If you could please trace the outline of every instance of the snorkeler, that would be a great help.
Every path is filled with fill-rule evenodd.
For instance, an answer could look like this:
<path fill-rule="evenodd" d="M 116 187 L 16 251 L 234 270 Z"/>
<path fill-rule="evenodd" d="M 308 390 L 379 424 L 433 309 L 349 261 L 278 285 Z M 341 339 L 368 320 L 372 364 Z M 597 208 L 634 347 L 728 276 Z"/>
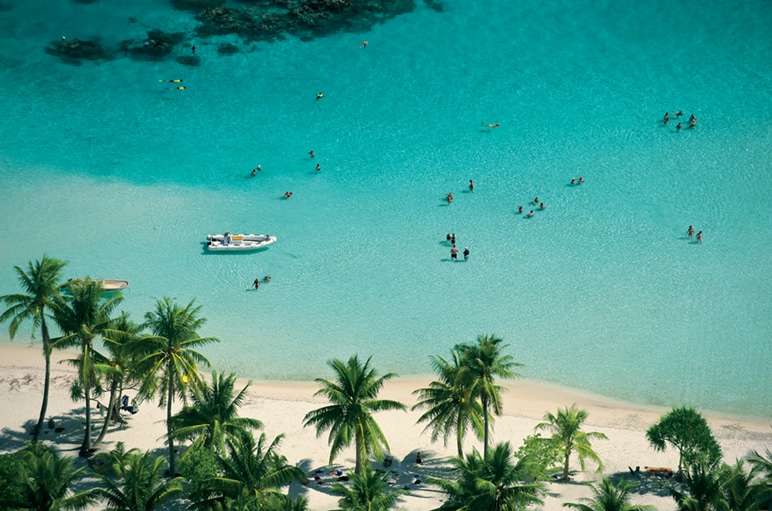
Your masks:
<path fill-rule="evenodd" d="M 179 83 L 184 81 L 181 79 L 170 79 L 168 80 L 161 79 L 157 80 L 160 82 Z"/>
<path fill-rule="evenodd" d="M 168 87 L 163 90 L 184 90 L 187 88 L 184 86 L 179 86 L 177 87 Z"/>
<path fill-rule="evenodd" d="M 321 92 L 319 92 L 316 96 L 316 100 L 319 100 L 323 98 L 324 96 L 325 95 Z"/>
<path fill-rule="evenodd" d="M 481 126 L 484 126 L 488 128 L 494 129 L 499 127 L 499 123 L 483 123 L 485 122 L 481 123 Z"/>

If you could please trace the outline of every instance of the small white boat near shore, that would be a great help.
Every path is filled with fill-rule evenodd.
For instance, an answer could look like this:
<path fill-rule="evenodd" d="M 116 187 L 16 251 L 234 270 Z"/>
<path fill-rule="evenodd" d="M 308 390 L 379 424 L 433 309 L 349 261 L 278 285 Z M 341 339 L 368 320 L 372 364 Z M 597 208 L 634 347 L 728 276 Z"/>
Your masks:
<path fill-rule="evenodd" d="M 211 234 L 207 235 L 207 249 L 211 251 L 244 251 L 257 250 L 265 247 L 275 242 L 277 238 L 266 234 L 233 234 L 228 231 L 223 234 Z"/>
<path fill-rule="evenodd" d="M 110 292 L 122 290 L 129 286 L 129 281 L 125 280 L 113 279 L 95 278 L 90 279 L 90 280 L 101 283 L 105 292 Z M 69 281 L 82 281 L 86 280 L 86 278 L 74 278 Z"/>

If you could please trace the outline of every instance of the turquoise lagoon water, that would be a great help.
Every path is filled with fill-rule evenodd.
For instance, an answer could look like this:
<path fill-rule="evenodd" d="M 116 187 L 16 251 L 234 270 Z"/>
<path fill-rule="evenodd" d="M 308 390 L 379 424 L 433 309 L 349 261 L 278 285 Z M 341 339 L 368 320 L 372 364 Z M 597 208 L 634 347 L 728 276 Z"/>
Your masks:
<path fill-rule="evenodd" d="M 234 37 L 196 38 L 191 16 L 158 2 L 4 1 L 0 27 L 0 97 L 4 110 L 0 134 L 0 295 L 18 291 L 13 267 L 47 254 L 70 261 L 66 275 L 130 279 L 123 306 L 137 319 L 167 295 L 184 304 L 195 298 L 208 322 L 200 332 L 223 340 L 205 351 L 215 367 L 258 379 L 309 379 L 327 373 L 325 361 L 354 354 L 373 355 L 376 367 L 405 376 L 430 374 L 428 357 L 484 333 L 502 335 L 527 378 L 563 384 L 634 402 L 668 405 L 683 403 L 723 412 L 772 418 L 772 216 L 772 100 L 772 4 L 765 0 L 728 4 L 724 2 L 444 1 L 441 11 L 419 1 L 415 10 L 359 33 L 345 33 L 304 41 L 293 37 L 272 43 L 246 43 Z M 121 39 L 143 39 L 148 27 L 189 34 L 174 55 L 186 56 L 195 41 L 201 65 L 119 59 L 71 66 L 43 52 L 46 45 L 64 35 L 116 45 Z M 206 255 L 201 246 L 206 233 L 227 231 L 274 233 L 280 240 L 262 253 Z M 698 117 L 697 129 L 675 131 L 676 118 L 664 127 L 661 116 L 681 109 Z M 468 262 L 450 262 L 447 232 L 472 251 Z M 548 206 L 529 220 L 516 212 L 536 196 Z M 239 54 L 220 57 L 216 50 L 223 41 L 239 45 Z M 688 224 L 705 233 L 702 246 L 685 238 Z M 184 78 L 185 91 L 163 90 L 173 78 Z M 265 274 L 273 277 L 256 292 L 249 285 Z M 572 188 L 569 180 L 582 175 L 586 183 Z M 259 163 L 264 170 L 253 178 L 248 173 Z M 480 123 L 500 123 L 499 129 L 487 130 Z"/>

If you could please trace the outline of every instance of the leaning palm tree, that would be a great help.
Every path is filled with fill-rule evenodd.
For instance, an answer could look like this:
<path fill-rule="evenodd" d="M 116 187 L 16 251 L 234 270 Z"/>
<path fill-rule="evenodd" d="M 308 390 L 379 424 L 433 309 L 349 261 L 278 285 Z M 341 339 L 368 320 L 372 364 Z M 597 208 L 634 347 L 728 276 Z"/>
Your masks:
<path fill-rule="evenodd" d="M 577 509 L 580 511 L 656 511 L 655 507 L 647 505 L 642 505 L 630 504 L 632 490 L 636 487 L 635 483 L 628 481 L 621 480 L 616 486 L 607 478 L 603 478 L 599 486 L 589 485 L 594 494 L 594 498 L 579 498 L 584 503 L 564 503 L 563 506 Z"/>
<path fill-rule="evenodd" d="M 133 450 L 116 454 L 112 464 L 113 473 L 116 477 L 105 475 L 100 476 L 103 486 L 96 489 L 96 494 L 105 500 L 108 505 L 104 508 L 108 511 L 151 511 L 158 508 L 162 503 L 172 496 L 182 492 L 182 477 L 176 477 L 169 479 L 164 479 L 165 460 L 161 457 L 151 458 L 149 450 L 143 453 Z"/>
<path fill-rule="evenodd" d="M 0 297 L 0 300 L 10 306 L 0 316 L 0 323 L 10 319 L 9 330 L 10 339 L 13 339 L 20 325 L 27 320 L 32 320 L 32 338 L 36 330 L 40 326 L 42 341 L 43 353 L 45 360 L 45 369 L 43 399 L 38 421 L 33 431 L 33 442 L 37 441 L 45 419 L 49 397 L 51 356 L 53 349 L 46 320 L 46 309 L 50 310 L 52 305 L 59 297 L 61 270 L 67 263 L 44 255 L 42 260 L 33 263 L 29 261 L 27 271 L 18 266 L 14 267 L 20 283 L 26 294 L 11 294 Z"/>
<path fill-rule="evenodd" d="M 279 435 L 269 445 L 266 436 L 263 432 L 256 443 L 251 433 L 247 432 L 241 436 L 227 439 L 228 456 L 219 455 L 218 459 L 222 473 L 203 482 L 203 486 L 191 508 L 201 510 L 231 508 L 260 509 L 272 509 L 278 501 L 286 501 L 280 489 L 295 480 L 306 481 L 305 472 L 299 468 L 288 464 L 285 457 L 278 454 L 278 447 L 284 435 Z"/>
<path fill-rule="evenodd" d="M 346 362 L 336 359 L 327 363 L 335 372 L 335 381 L 319 378 L 315 379 L 322 387 L 314 394 L 326 396 L 331 404 L 307 413 L 304 418 L 304 427 L 315 425 L 318 436 L 329 429 L 328 443 L 331 447 L 329 462 L 331 464 L 344 447 L 348 447 L 354 441 L 356 454 L 355 473 L 361 475 L 369 454 L 373 453 L 377 459 L 383 459 L 385 449 L 389 449 L 385 436 L 371 413 L 390 410 L 406 410 L 406 406 L 396 401 L 375 399 L 386 381 L 398 375 L 391 372 L 377 378 L 375 369 L 370 367 L 370 356 L 363 365 L 355 354 Z"/>
<path fill-rule="evenodd" d="M 475 398 L 479 399 L 483 410 L 484 428 L 484 445 L 483 454 L 487 453 L 489 441 L 490 419 L 490 413 L 500 416 L 503 411 L 501 396 L 502 387 L 495 384 L 495 378 L 514 378 L 520 375 L 511 369 L 523 365 L 516 363 L 511 355 L 502 355 L 501 350 L 508 346 L 500 344 L 504 341 L 494 335 L 487 336 L 479 335 L 476 344 L 458 344 L 454 348 L 459 354 L 463 369 L 458 376 L 459 384 L 468 386 L 471 393 Z"/>
<path fill-rule="evenodd" d="M 338 502 L 341 511 L 387 511 L 393 509 L 401 496 L 410 493 L 405 490 L 385 491 L 389 489 L 388 474 L 380 473 L 367 466 L 361 475 L 353 474 L 348 485 L 344 485 L 340 483 L 334 483 L 331 488 L 331 492 L 342 497 Z"/>
<path fill-rule="evenodd" d="M 99 388 L 99 374 L 109 370 L 107 359 L 96 350 L 94 344 L 95 339 L 102 337 L 112 328 L 112 320 L 110 316 L 122 299 L 120 293 L 107 297 L 103 297 L 104 289 L 101 282 L 85 279 L 68 283 L 69 295 L 58 300 L 54 308 L 54 319 L 64 335 L 56 340 L 57 345 L 67 348 L 78 348 L 80 352 L 77 358 L 70 361 L 79 371 L 73 392 L 73 396 L 82 396 L 85 400 L 86 427 L 80 453 L 83 457 L 91 453 L 91 406 L 92 390 Z"/>
<path fill-rule="evenodd" d="M 574 450 L 578 455 L 581 468 L 585 469 L 585 459 L 590 458 L 598 464 L 598 472 L 602 471 L 604 466 L 596 452 L 592 449 L 590 439 L 607 439 L 605 434 L 598 432 L 584 432 L 580 429 L 588 416 L 587 411 L 579 410 L 574 403 L 570 408 L 558 410 L 557 416 L 547 412 L 544 417 L 545 422 L 538 424 L 534 429 L 539 430 L 547 429 L 553 433 L 553 438 L 560 442 L 562 447 L 564 463 L 562 478 L 568 480 L 570 458 Z"/>
<path fill-rule="evenodd" d="M 447 500 L 435 511 L 503 511 L 524 509 L 528 504 L 542 504 L 543 483 L 531 480 L 528 475 L 527 461 L 521 459 L 515 463 L 509 442 L 497 444 L 487 455 L 481 455 L 476 449 L 465 459 L 461 457 L 452 458 L 451 463 L 460 473 L 458 479 L 444 480 L 430 479 L 430 482 L 438 484 L 447 495 Z"/>
<path fill-rule="evenodd" d="M 96 500 L 95 490 L 86 490 L 73 493 L 70 489 L 76 481 L 82 477 L 85 466 L 77 469 L 73 466 L 73 459 L 68 457 L 61 457 L 53 450 L 42 443 L 29 444 L 22 454 L 23 467 L 19 475 L 23 483 L 24 494 L 21 502 L 11 503 L 9 509 L 44 511 L 59 511 L 84 509 Z"/>
<path fill-rule="evenodd" d="M 439 376 L 439 380 L 432 381 L 427 388 L 418 389 L 412 393 L 419 395 L 419 401 L 411 409 L 423 408 L 427 409 L 417 422 L 427 422 L 426 429 L 432 428 L 432 441 L 436 441 L 442 434 L 445 446 L 451 434 L 455 433 L 458 457 L 463 456 L 463 440 L 468 429 L 472 428 L 479 438 L 483 438 L 484 430 L 483 411 L 481 405 L 472 395 L 469 387 L 460 380 L 459 375 L 462 369 L 460 365 L 458 352 L 451 349 L 452 363 L 440 357 L 431 356 L 433 369 Z"/>
<path fill-rule="evenodd" d="M 257 419 L 238 416 L 238 408 L 243 404 L 247 389 L 251 384 L 251 380 L 234 398 L 235 373 L 226 376 L 215 371 L 212 375 L 212 382 L 210 386 L 205 380 L 201 386 L 192 389 L 191 406 L 187 407 L 172 417 L 172 437 L 177 440 L 193 440 L 192 449 L 200 446 L 225 454 L 226 438 L 239 436 L 252 429 L 262 428 L 262 423 Z"/>
<path fill-rule="evenodd" d="M 111 330 L 104 338 L 105 351 L 107 359 L 105 364 L 106 368 L 105 375 L 109 392 L 108 403 L 106 407 L 105 420 L 101 431 L 94 444 L 100 443 L 104 438 L 111 423 L 116 422 L 126 423 L 119 414 L 119 399 L 122 394 L 124 385 L 135 369 L 131 350 L 133 344 L 139 340 L 142 327 L 136 324 L 130 320 L 128 314 L 124 312 L 115 320 Z"/>
<path fill-rule="evenodd" d="M 138 371 L 146 375 L 139 393 L 146 396 L 154 395 L 156 390 L 161 389 L 159 406 L 167 406 L 167 439 L 169 450 L 169 473 L 176 476 L 176 463 L 172 432 L 172 408 L 175 395 L 186 401 L 188 387 L 202 384 L 197 368 L 199 364 L 209 365 L 208 359 L 195 349 L 219 340 L 213 337 L 200 337 L 196 331 L 206 322 L 205 318 L 198 317 L 200 306 L 195 308 L 193 300 L 184 308 L 173 303 L 169 297 L 157 302 L 155 311 L 147 312 L 145 325 L 154 335 L 146 338 L 138 345 L 141 350 L 138 360 Z"/>

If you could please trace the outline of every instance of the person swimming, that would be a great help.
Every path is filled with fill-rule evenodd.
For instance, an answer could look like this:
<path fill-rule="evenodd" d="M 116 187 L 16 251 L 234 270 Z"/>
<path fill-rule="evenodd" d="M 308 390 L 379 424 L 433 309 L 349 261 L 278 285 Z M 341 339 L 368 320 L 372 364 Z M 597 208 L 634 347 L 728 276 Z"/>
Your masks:
<path fill-rule="evenodd" d="M 284 195 L 284 198 L 288 198 L 292 197 L 293 193 L 290 191 L 286 191 Z"/>
<path fill-rule="evenodd" d="M 532 211 L 531 209 L 527 215 L 528 218 L 532 218 L 534 215 L 533 209 Z"/>
<path fill-rule="evenodd" d="M 187 88 L 184 86 L 179 86 L 177 87 L 168 87 L 163 90 L 184 90 Z"/>
<path fill-rule="evenodd" d="M 179 83 L 183 82 L 183 80 L 181 79 L 168 79 L 170 80 L 159 79 L 159 82 Z"/>
<path fill-rule="evenodd" d="M 484 126 L 488 128 L 494 129 L 499 127 L 499 123 L 483 123 L 485 122 L 481 123 L 481 126 Z"/>
<path fill-rule="evenodd" d="M 321 92 L 319 92 L 316 96 L 316 100 L 319 100 L 323 98 L 324 96 L 325 95 Z"/>
<path fill-rule="evenodd" d="M 315 168 L 315 169 L 317 172 L 321 170 L 321 168 L 320 164 L 317 164 Z"/>
<path fill-rule="evenodd" d="M 315 157 L 315 153 L 314 150 L 310 150 L 309 153 L 310 158 L 314 158 Z"/>

